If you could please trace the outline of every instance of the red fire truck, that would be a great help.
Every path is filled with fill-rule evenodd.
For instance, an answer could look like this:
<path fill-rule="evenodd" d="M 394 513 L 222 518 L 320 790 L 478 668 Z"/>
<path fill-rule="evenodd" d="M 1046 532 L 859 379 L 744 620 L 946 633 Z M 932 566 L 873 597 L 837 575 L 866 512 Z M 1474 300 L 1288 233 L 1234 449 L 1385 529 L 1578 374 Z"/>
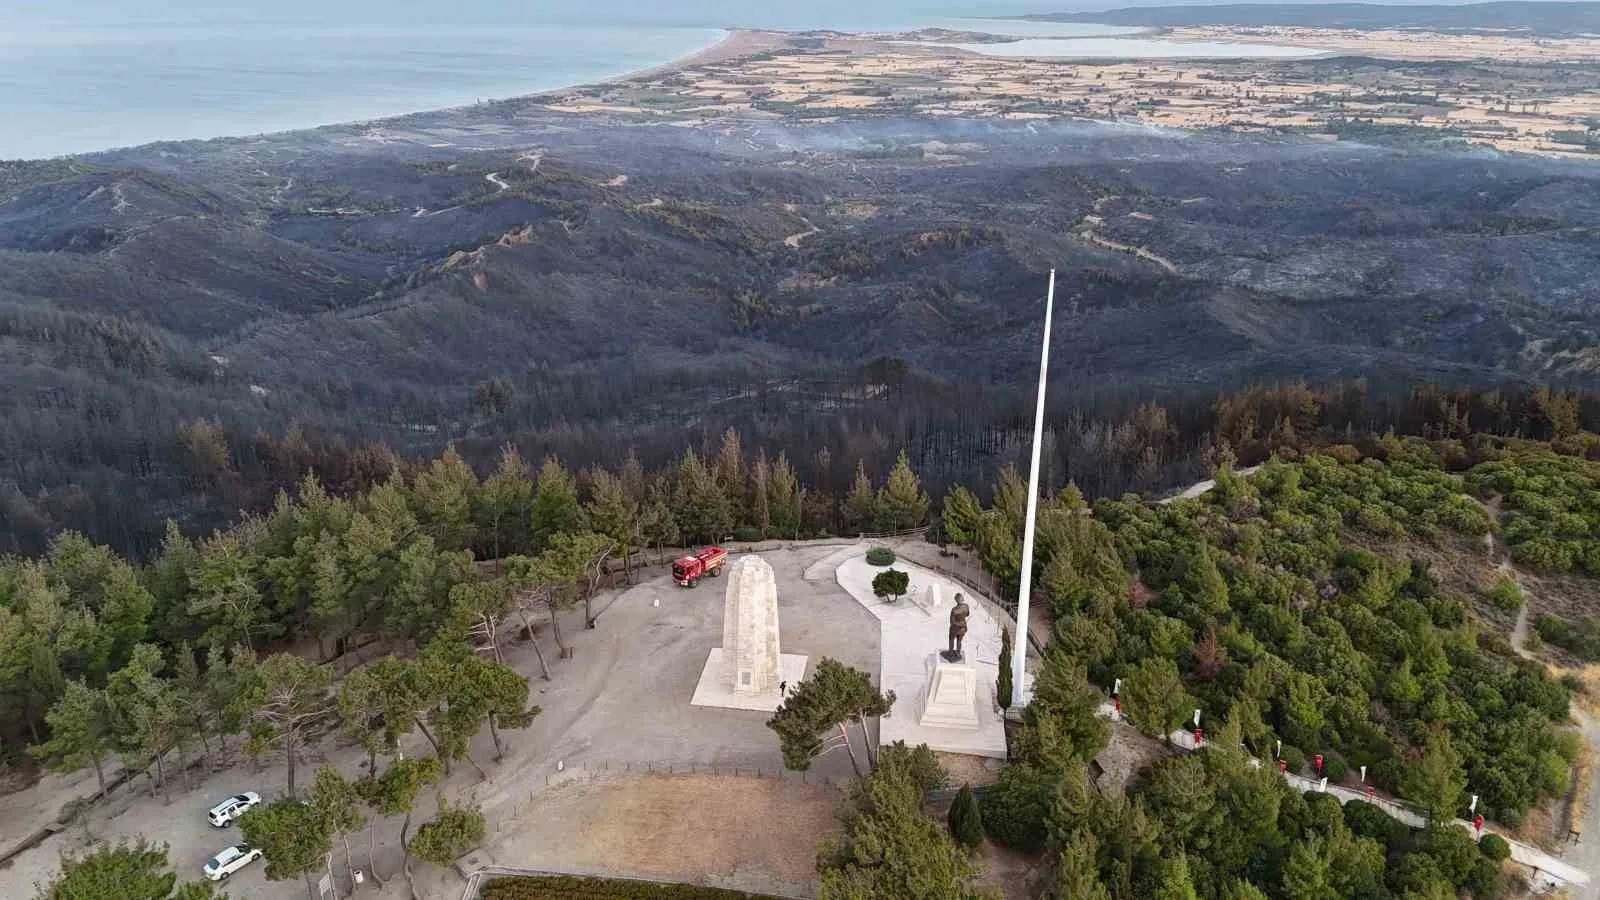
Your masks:
<path fill-rule="evenodd" d="M 694 587 L 702 577 L 719 577 L 728 552 L 720 547 L 710 546 L 675 560 L 672 566 L 672 574 L 676 583 L 685 587 Z"/>

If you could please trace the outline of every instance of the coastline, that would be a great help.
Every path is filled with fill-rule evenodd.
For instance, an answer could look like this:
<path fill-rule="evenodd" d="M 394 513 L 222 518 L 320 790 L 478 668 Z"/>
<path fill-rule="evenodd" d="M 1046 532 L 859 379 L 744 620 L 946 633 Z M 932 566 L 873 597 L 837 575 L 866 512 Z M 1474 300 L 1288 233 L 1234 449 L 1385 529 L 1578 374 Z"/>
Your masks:
<path fill-rule="evenodd" d="M 587 81 L 505 98 L 497 100 L 519 100 L 550 95 L 579 88 L 603 85 L 668 74 L 694 66 L 718 63 L 754 53 L 784 48 L 788 43 L 787 32 L 739 27 L 726 27 L 723 39 L 690 54 L 659 64 L 595 81 Z"/>
<path fill-rule="evenodd" d="M 158 145 L 177 144 L 206 144 L 229 141 L 248 141 L 298 134 L 326 133 L 331 130 L 350 129 L 407 121 L 430 115 L 455 113 L 483 106 L 541 98 L 577 89 L 620 83 L 639 78 L 656 77 L 696 65 L 718 62 L 786 45 L 784 33 L 768 30 L 732 27 L 704 29 L 723 32 L 721 37 L 689 52 L 652 65 L 595 78 L 579 76 L 576 80 L 552 86 L 521 90 L 509 85 L 502 92 L 487 94 L 478 100 L 429 104 L 370 115 L 348 112 L 323 118 L 310 118 L 303 123 L 274 125 L 259 131 L 223 128 L 219 133 L 182 136 L 134 137 L 129 143 L 108 143 L 102 146 L 54 153 L 9 155 L 0 150 L 0 162 L 35 163 L 59 160 L 86 159 L 124 153 Z"/>
<path fill-rule="evenodd" d="M 704 65 L 717 64 L 763 52 L 799 47 L 825 34 L 824 42 L 860 46 L 878 44 L 888 46 L 877 33 L 794 31 L 743 26 L 725 26 L 721 38 L 692 52 L 658 63 L 604 77 L 583 79 L 549 87 L 520 91 L 514 89 L 472 102 L 448 103 L 367 116 L 358 114 L 282 127 L 274 127 L 260 132 L 232 131 L 206 136 L 160 138 L 54 155 L 25 158 L 19 161 L 97 157 L 131 151 L 159 144 L 254 140 L 278 136 L 405 125 L 430 116 L 458 114 L 482 106 L 536 102 L 568 93 L 621 84 L 642 79 L 659 78 Z M 951 44 L 898 43 L 897 50 L 917 55 L 959 54 L 1003 59 L 1008 57 L 959 48 Z M 1126 34 L 1104 36 L 1108 38 L 1138 38 L 1160 33 L 1160 29 L 1141 28 Z M 984 17 L 973 21 L 1005 22 L 1006 18 Z M 1106 57 L 1089 56 L 1082 61 L 1110 60 Z M 1029 39 L 1018 36 L 1002 43 Z M 1072 58 L 1054 57 L 1065 62 Z"/>
<path fill-rule="evenodd" d="M 506 125 L 522 116 L 615 114 L 614 122 L 681 120 L 687 122 L 742 116 L 769 121 L 793 110 L 806 120 L 827 121 L 834 115 L 872 113 L 877 106 L 942 115 L 997 116 L 1014 119 L 1048 118 L 1071 106 L 1071 118 L 1133 122 L 1152 127 L 1194 129 L 1236 124 L 1237 112 L 1214 90 L 1199 96 L 1180 83 L 1186 73 L 1240 67 L 1277 79 L 1278 91 L 1263 119 L 1248 124 L 1268 130 L 1316 126 L 1316 116 L 1296 105 L 1318 90 L 1315 72 L 1301 73 L 1293 65 L 1353 55 L 1375 61 L 1385 58 L 1379 47 L 1346 48 L 1253 35 L 1218 34 L 1148 26 L 1120 34 L 1058 38 L 1017 38 L 978 45 L 938 40 L 900 40 L 891 32 L 799 31 L 729 26 L 704 29 L 689 45 L 721 36 L 669 60 L 609 75 L 600 70 L 561 85 L 518 90 L 514 83 L 477 101 L 416 106 L 411 110 L 367 116 L 334 115 L 320 125 L 297 125 L 221 136 L 169 139 L 54 157 L 115 160 L 164 144 L 163 155 L 187 154 L 173 145 L 214 146 L 277 144 L 305 151 L 318 146 L 345 149 L 406 142 L 427 153 L 454 147 L 469 150 L 512 147 L 537 135 L 537 126 Z M 1473 97 L 1463 94 L 1431 124 L 1449 129 L 1495 128 L 1505 112 L 1487 108 L 1465 115 Z M 1534 143 L 1540 155 L 1592 157 L 1592 153 L 1551 145 L 1536 132 L 1522 135 L 1475 134 L 1501 151 L 1525 151 Z M 933 93 L 904 93 L 887 104 L 893 89 L 861 90 L 858 81 L 885 76 L 902 85 L 919 80 L 968 92 L 954 101 Z M 1205 42 L 1291 46 L 1307 51 L 1292 56 L 1205 54 Z M 1024 46 L 1031 51 L 1074 47 L 1081 40 L 1130 49 L 1128 53 L 993 52 L 998 47 Z M 1398 96 L 1439 91 L 1439 85 L 1400 72 L 1390 92 Z M 1145 39 L 1192 46 L 1194 56 L 1138 53 Z M 1560 126 L 1555 117 L 1589 115 L 1593 107 L 1571 100 L 1543 117 Z M 1407 127 L 1395 114 L 1369 103 L 1378 127 Z M 1074 77 L 1073 66 L 1093 66 L 1093 80 Z M 953 83 L 950 66 L 965 69 Z M 722 70 L 738 70 L 732 84 Z"/>
<path fill-rule="evenodd" d="M 464 113 L 478 108 L 503 104 L 521 104 L 542 102 L 573 92 L 622 85 L 632 81 L 667 76 L 698 66 L 723 62 L 762 52 L 790 47 L 795 33 L 750 28 L 726 27 L 724 37 L 691 53 L 662 63 L 601 78 L 581 81 L 555 87 L 485 99 L 476 103 L 437 107 L 366 119 L 353 119 L 306 128 L 278 131 L 266 136 L 339 130 L 367 129 L 405 125 L 433 117 Z M 229 140 L 248 139 L 243 136 L 226 136 L 208 140 Z"/>

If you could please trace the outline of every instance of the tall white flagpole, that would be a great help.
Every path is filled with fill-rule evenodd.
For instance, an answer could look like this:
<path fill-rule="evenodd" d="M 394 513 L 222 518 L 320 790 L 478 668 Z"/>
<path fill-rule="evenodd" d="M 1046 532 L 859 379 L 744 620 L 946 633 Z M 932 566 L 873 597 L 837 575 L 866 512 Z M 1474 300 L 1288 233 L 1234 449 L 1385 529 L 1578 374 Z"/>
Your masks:
<path fill-rule="evenodd" d="M 1055 282 L 1055 270 L 1051 268 L 1050 273 L 1043 333 L 1036 411 L 1033 435 L 1025 521 L 1021 560 L 1020 582 L 1017 609 L 1017 635 L 1014 643 L 1012 679 L 1016 695 L 1021 701 L 1018 705 L 1025 705 L 1029 697 L 1024 680 L 1028 641 L 1029 612 L 1036 526 L 1036 517 L 1040 486 L 1041 455 Z"/>

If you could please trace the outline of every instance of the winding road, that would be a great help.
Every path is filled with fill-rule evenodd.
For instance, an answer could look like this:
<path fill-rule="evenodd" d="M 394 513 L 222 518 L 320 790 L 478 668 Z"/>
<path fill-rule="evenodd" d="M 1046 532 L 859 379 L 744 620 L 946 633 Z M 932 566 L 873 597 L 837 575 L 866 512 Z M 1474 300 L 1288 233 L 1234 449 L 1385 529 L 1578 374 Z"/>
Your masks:
<path fill-rule="evenodd" d="M 812 235 L 819 233 L 821 229 L 812 224 L 809 220 L 802 216 L 800 220 L 808 226 L 808 230 L 796 233 L 788 236 L 784 238 L 784 244 L 789 247 L 795 249 L 799 248 L 802 240 Z"/>
<path fill-rule="evenodd" d="M 1510 637 L 1511 647 L 1520 657 L 1533 661 L 1540 661 L 1525 645 L 1529 629 L 1529 604 L 1526 599 L 1530 593 L 1507 557 L 1501 555 L 1494 534 L 1485 534 L 1486 550 L 1491 560 L 1496 560 L 1496 570 L 1512 576 L 1526 600 L 1519 609 Z M 1564 860 L 1573 867 L 1591 872 L 1600 870 L 1600 843 L 1593 842 L 1586 844 L 1580 840 L 1568 846 L 1563 854 Z M 1574 703 L 1569 710 L 1587 745 L 1591 761 L 1600 753 L 1600 723 Z M 1581 834 L 1600 835 L 1600 783 L 1592 782 L 1583 808 Z M 1576 900 L 1600 900 L 1600 882 L 1586 881 L 1576 885 Z M 1499 521 L 1499 504 L 1497 496 L 1486 505 L 1494 519 Z"/>

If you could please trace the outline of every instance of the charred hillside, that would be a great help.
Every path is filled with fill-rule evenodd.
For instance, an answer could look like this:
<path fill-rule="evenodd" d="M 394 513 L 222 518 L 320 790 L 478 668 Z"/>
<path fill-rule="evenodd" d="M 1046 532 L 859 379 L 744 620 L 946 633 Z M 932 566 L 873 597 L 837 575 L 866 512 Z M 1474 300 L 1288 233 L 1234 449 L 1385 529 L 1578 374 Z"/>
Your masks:
<path fill-rule="evenodd" d="M 185 515 L 189 487 L 164 455 L 179 422 L 208 417 L 237 432 L 301 430 L 417 450 L 555 428 L 596 428 L 638 443 L 736 419 L 794 422 L 874 415 L 864 363 L 887 358 L 925 385 L 929 405 L 971 402 L 970 389 L 1001 399 L 1032 376 L 1045 271 L 1058 270 L 1057 374 L 1062 404 L 1118 403 L 1286 378 L 1600 383 L 1600 174 L 1585 165 L 1298 142 L 1283 143 L 1094 126 L 993 126 L 932 122 L 711 129 L 610 124 L 545 116 L 472 150 L 333 133 L 164 146 L 0 170 L 0 359 L 3 478 L 27 494 L 74 485 L 91 498 L 137 498 L 158 515 Z"/>

